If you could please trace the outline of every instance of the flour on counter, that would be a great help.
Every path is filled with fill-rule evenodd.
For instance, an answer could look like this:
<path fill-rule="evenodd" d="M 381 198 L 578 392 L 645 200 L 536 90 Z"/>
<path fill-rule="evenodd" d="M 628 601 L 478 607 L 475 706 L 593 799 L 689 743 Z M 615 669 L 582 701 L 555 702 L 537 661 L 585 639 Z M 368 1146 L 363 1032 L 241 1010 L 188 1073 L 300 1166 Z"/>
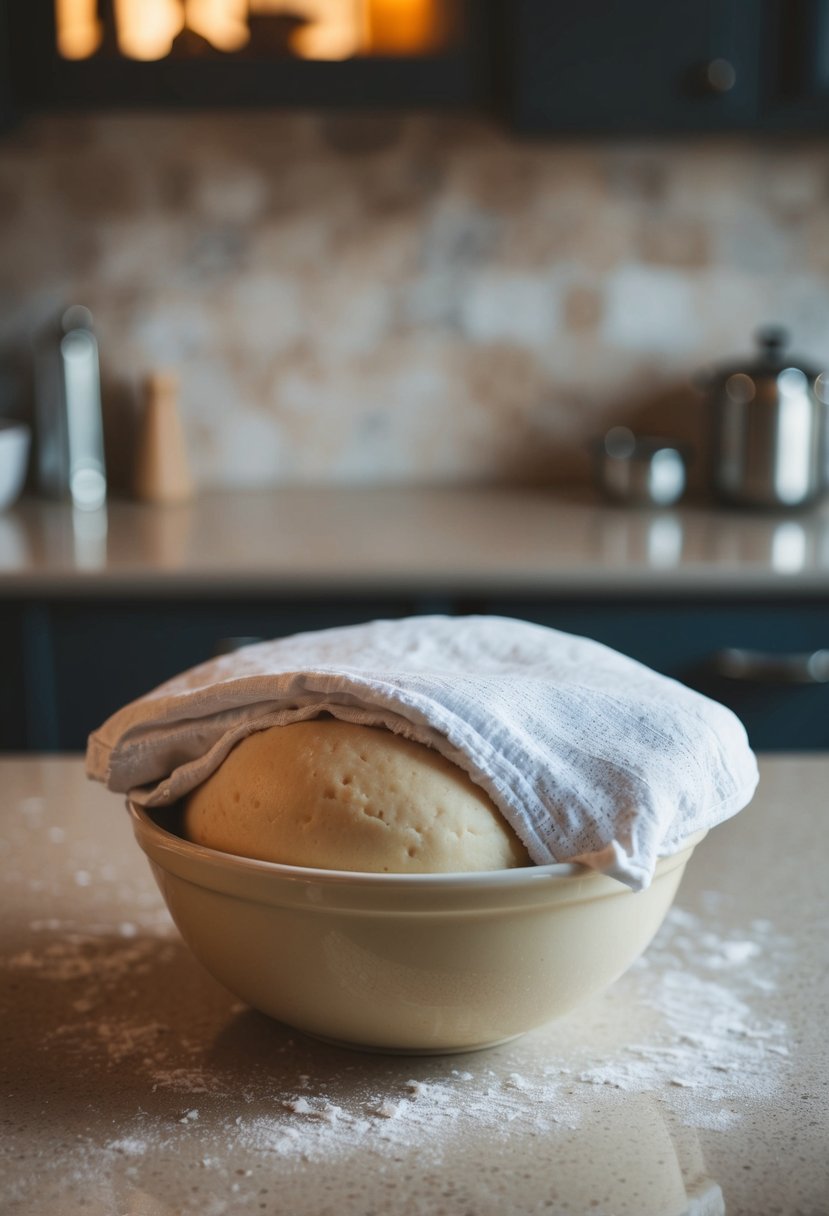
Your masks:
<path fill-rule="evenodd" d="M 775 961 L 786 957 L 785 944 L 766 921 L 755 921 L 737 935 L 717 935 L 710 928 L 711 919 L 674 909 L 647 953 L 608 993 L 573 1016 L 495 1050 L 462 1057 L 407 1059 L 350 1054 L 334 1067 L 328 1048 L 320 1055 L 308 1040 L 285 1038 L 284 1027 L 275 1032 L 270 1069 L 211 1052 L 195 1031 L 173 1030 L 166 1017 L 148 1018 L 122 994 L 140 990 L 141 983 L 176 982 L 183 949 L 164 929 L 154 935 L 140 922 L 122 921 L 85 932 L 47 917 L 29 927 L 47 940 L 0 961 L 0 969 L 29 975 L 41 983 L 69 985 L 71 999 L 64 1002 L 64 1022 L 48 1032 L 46 1046 L 85 1068 L 128 1070 L 132 1091 L 185 1098 L 165 1122 L 138 1115 L 114 1136 L 106 1151 L 132 1157 L 178 1142 L 176 1137 L 219 1135 L 247 1154 L 273 1154 L 299 1162 L 337 1157 L 368 1149 L 383 1156 L 413 1148 L 440 1156 L 450 1132 L 470 1127 L 499 1136 L 508 1125 L 538 1137 L 576 1129 L 596 1105 L 632 1094 L 650 1094 L 674 1117 L 690 1127 L 725 1128 L 736 1121 L 745 1096 L 772 1095 L 787 1061 L 786 1026 L 763 1011 L 774 988 Z M 244 1008 L 235 1003 L 223 1006 L 225 1017 Z"/>
<path fill-rule="evenodd" d="M 133 976 L 147 972 L 151 963 L 156 964 L 159 956 L 159 941 L 153 938 L 145 938 L 130 945 L 112 942 L 111 937 L 134 938 L 136 933 L 123 933 L 121 926 L 107 927 L 93 926 L 84 933 L 63 931 L 57 938 L 41 948 L 26 950 L 0 961 L 0 965 L 14 971 L 30 971 L 38 973 L 43 979 L 61 981 L 87 980 L 101 994 L 128 975 Z M 168 958 L 174 948 L 170 946 L 167 951 Z"/>
<path fill-rule="evenodd" d="M 397 1143 L 425 1128 L 443 1128 L 469 1120 L 496 1129 L 518 1120 L 532 1132 L 576 1128 L 591 1106 L 591 1091 L 652 1094 L 682 1122 L 692 1127 L 725 1128 L 738 1120 L 741 1103 L 749 1095 L 772 1095 L 788 1053 L 785 1024 L 777 1018 L 757 1014 L 774 985 L 772 960 L 785 954 L 785 942 L 776 938 L 769 922 L 756 921 L 741 937 L 721 937 L 705 929 L 702 918 L 676 908 L 647 953 L 621 981 L 581 1017 L 566 1019 L 545 1031 L 500 1049 L 499 1073 L 479 1067 L 474 1072 L 454 1070 L 442 1080 L 410 1082 L 406 1093 L 384 1094 L 376 1107 L 367 1101 L 361 1113 L 369 1116 L 368 1128 L 359 1118 L 351 1133 L 371 1134 L 371 1115 L 393 1122 Z M 503 1059 L 521 1064 L 520 1070 L 504 1069 Z M 547 1052 L 540 1050 L 545 1038 L 551 1043 Z M 762 957 L 763 969 L 754 965 Z"/>

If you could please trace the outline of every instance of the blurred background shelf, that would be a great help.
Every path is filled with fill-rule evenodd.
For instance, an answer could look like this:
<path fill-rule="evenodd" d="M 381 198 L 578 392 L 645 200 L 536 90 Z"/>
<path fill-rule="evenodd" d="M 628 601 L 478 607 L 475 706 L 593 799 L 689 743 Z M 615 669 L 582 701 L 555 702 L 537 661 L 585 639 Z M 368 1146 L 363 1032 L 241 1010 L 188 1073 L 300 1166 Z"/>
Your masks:
<path fill-rule="evenodd" d="M 314 58 L 315 50 L 298 52 L 294 26 L 317 28 L 303 13 L 303 3 L 251 5 L 251 26 L 271 24 L 267 42 L 224 51 L 187 27 L 164 57 L 139 60 L 121 52 L 114 31 L 118 5 L 99 4 L 97 22 L 104 25 L 103 43 L 87 54 L 70 58 L 59 50 L 58 6 L 52 0 L 0 1 L 0 17 L 15 51 L 4 67 L 0 47 L 0 115 L 80 108 L 350 107 L 369 108 L 470 108 L 496 114 L 517 131 L 544 135 L 571 134 L 822 131 L 829 121 L 829 3 L 825 0 L 662 0 L 586 0 L 578 6 L 546 0 L 397 0 L 397 22 L 411 22 L 410 47 L 402 40 L 391 55 L 381 39 Z M 355 26 L 369 26 L 373 0 L 342 0 L 342 13 L 353 13 Z"/>

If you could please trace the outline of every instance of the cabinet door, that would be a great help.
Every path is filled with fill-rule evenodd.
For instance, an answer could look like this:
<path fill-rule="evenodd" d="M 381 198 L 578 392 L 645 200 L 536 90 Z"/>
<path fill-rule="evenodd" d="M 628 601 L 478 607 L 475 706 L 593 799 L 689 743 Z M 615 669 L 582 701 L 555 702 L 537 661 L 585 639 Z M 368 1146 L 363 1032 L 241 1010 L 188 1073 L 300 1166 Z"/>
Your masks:
<path fill-rule="evenodd" d="M 383 616 L 406 616 L 419 609 L 412 599 L 332 597 L 303 600 L 286 598 L 277 604 L 259 601 L 221 602 L 207 600 L 166 602 L 133 600 L 89 603 L 71 601 L 29 605 L 24 610 L 28 746 L 34 750 L 79 750 L 85 748 L 88 734 L 119 708 L 177 674 L 230 648 L 236 639 L 269 639 L 303 631 L 361 622 Z"/>
<path fill-rule="evenodd" d="M 761 12 L 761 0 L 581 0 L 577 5 L 554 0 L 520 0 L 515 6 L 512 53 L 514 120 L 519 129 L 550 132 L 641 132 L 712 130 L 750 126 L 756 116 Z"/>
<path fill-rule="evenodd" d="M 28 731 L 23 625 L 21 613 L 13 606 L 0 604 L 0 751 L 23 751 L 27 745 Z"/>
<path fill-rule="evenodd" d="M 804 131 L 827 128 L 829 124 L 829 0 L 769 0 L 767 12 L 767 29 L 762 77 L 762 125 L 769 129 Z"/>
<path fill-rule="evenodd" d="M 516 616 L 582 636 L 589 636 L 729 706 L 744 721 L 752 746 L 759 750 L 829 750 L 829 682 L 825 679 L 829 665 L 824 659 L 809 669 L 808 657 L 829 648 L 829 607 L 826 603 L 732 602 L 667 603 L 650 601 L 551 602 L 511 599 L 468 605 L 468 610 Z M 736 659 L 744 658 L 742 669 Z"/>
<path fill-rule="evenodd" d="M 0 0 L 0 134 L 11 126 L 14 116 L 14 110 L 11 77 L 11 69 L 9 48 L 8 7 L 9 0 Z"/>

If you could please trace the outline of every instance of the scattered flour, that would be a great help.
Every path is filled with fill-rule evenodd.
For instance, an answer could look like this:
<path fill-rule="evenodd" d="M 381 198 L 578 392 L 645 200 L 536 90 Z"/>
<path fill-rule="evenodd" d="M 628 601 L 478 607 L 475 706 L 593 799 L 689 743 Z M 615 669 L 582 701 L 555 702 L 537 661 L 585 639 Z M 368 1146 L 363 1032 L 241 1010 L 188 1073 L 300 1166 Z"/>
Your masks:
<path fill-rule="evenodd" d="M 147 1144 L 146 1140 L 133 1137 L 124 1137 L 109 1142 L 107 1148 L 111 1151 L 123 1153 L 128 1156 L 139 1157 L 144 1155 L 147 1150 Z"/>
<path fill-rule="evenodd" d="M 400 1062 L 356 1055 L 340 1072 L 305 1043 L 292 1066 L 293 1040 L 284 1040 L 276 1069 L 241 1073 L 230 1055 L 217 1064 L 196 1033 L 191 1042 L 161 1020 L 143 1020 L 122 1001 L 117 1017 L 102 1000 L 148 970 L 173 963 L 177 947 L 162 933 L 153 937 L 132 920 L 83 932 L 48 918 L 30 925 L 51 939 L 0 962 L 8 971 L 27 972 L 44 981 L 83 984 L 65 1024 L 52 1030 L 47 1045 L 112 1069 L 128 1064 L 147 1092 L 185 1095 L 191 1101 L 164 1125 L 140 1115 L 105 1147 L 128 1158 L 142 1157 L 177 1125 L 177 1134 L 216 1134 L 245 1153 L 275 1155 L 300 1162 L 334 1158 L 367 1148 L 384 1155 L 414 1148 L 440 1155 L 448 1130 L 474 1127 L 497 1135 L 508 1125 L 534 1137 L 578 1128 L 597 1100 L 614 1101 L 613 1095 L 649 1094 L 684 1125 L 722 1130 L 738 1121 L 746 1100 L 772 1096 L 787 1062 L 786 1026 L 762 1012 L 774 983 L 774 960 L 786 954 L 770 923 L 756 920 L 738 936 L 717 936 L 702 917 L 675 908 L 645 956 L 609 992 L 576 1016 L 489 1053 L 465 1057 L 462 1069 L 453 1057 L 418 1060 L 408 1080 Z"/>
<path fill-rule="evenodd" d="M 173 1052 L 158 1053 L 147 1062 L 152 1092 L 168 1091 L 191 1095 L 209 1094 L 222 1095 L 231 1092 L 225 1083 L 209 1068 L 197 1064 L 189 1066 L 171 1066 L 166 1062 L 169 1057 L 178 1059 L 183 1054 L 188 1054 L 186 1045 L 182 1053 L 178 1045 Z"/>

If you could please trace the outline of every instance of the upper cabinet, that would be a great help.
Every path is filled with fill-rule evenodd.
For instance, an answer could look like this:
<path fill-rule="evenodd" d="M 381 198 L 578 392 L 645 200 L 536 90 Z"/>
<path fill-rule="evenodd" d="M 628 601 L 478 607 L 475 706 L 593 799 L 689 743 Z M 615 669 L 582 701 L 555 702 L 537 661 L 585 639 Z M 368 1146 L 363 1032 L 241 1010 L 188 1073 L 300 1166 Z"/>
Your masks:
<path fill-rule="evenodd" d="M 749 126 L 755 118 L 759 68 L 759 11 L 763 0 L 580 0 L 574 4 L 543 0 L 518 0 L 514 7 L 512 35 L 512 114 L 516 127 L 526 131 L 578 133 L 700 131 Z"/>
<path fill-rule="evenodd" d="M 767 41 L 772 49 L 771 69 L 764 80 L 761 98 L 761 113 L 770 129 L 784 129 L 804 131 L 826 129 L 829 125 L 829 0 L 778 0 L 771 7 Z"/>
<path fill-rule="evenodd" d="M 811 131 L 829 127 L 829 0 L 617 0 L 581 0 L 577 5 L 549 0 L 515 0 L 506 32 L 509 49 L 508 84 L 504 94 L 513 124 L 519 130 L 538 133 L 635 134 L 748 131 Z"/>
<path fill-rule="evenodd" d="M 313 107 L 465 106 L 494 112 L 520 132 L 547 134 L 652 134 L 706 132 L 820 131 L 829 127 L 829 0 L 538 0 L 0 0 L 0 113 L 68 107 L 282 105 Z M 3 18 L 9 27 L 10 65 L 3 69 Z"/>
<path fill-rule="evenodd" d="M 23 108 L 155 106 L 299 105 L 306 106 L 402 106 L 473 104 L 484 101 L 488 78 L 484 45 L 485 23 L 470 16 L 470 0 L 25 0 L 0 0 L 7 11 L 14 49 L 14 88 Z"/>

